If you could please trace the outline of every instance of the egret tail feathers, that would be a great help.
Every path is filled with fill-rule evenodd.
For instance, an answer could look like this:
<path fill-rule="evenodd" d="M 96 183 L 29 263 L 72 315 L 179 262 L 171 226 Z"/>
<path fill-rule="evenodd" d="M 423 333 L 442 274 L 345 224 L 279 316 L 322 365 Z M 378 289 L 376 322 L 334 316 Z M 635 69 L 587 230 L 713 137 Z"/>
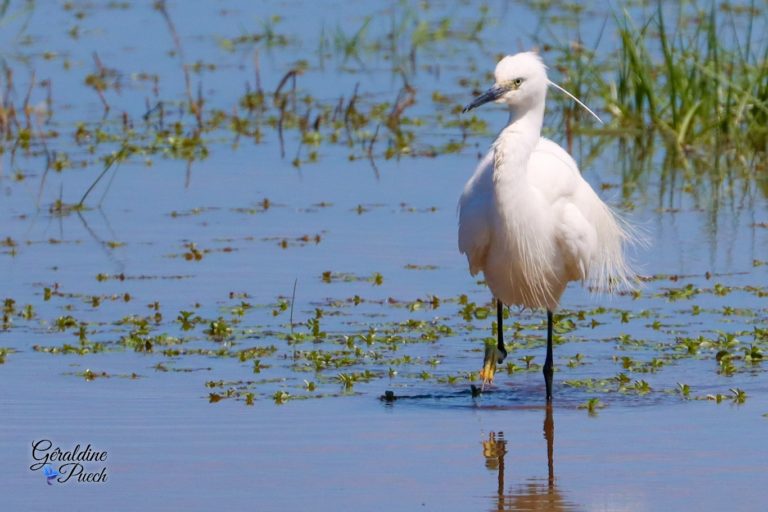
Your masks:
<path fill-rule="evenodd" d="M 618 213 L 610 207 L 601 202 L 601 210 L 594 220 L 598 238 L 597 250 L 594 254 L 587 281 L 591 290 L 596 292 L 613 293 L 623 290 L 633 290 L 639 287 L 640 283 L 637 273 L 626 254 L 626 249 L 635 246 L 644 246 L 648 245 L 647 237 L 639 228 L 629 223 Z"/>

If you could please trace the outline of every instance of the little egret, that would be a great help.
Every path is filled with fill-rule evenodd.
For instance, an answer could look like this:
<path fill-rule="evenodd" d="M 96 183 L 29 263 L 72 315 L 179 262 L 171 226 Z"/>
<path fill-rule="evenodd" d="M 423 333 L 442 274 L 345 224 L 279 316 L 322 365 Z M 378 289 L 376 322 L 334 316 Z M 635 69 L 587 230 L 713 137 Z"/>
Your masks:
<path fill-rule="evenodd" d="M 459 204 L 459 249 L 468 259 L 470 274 L 475 275 L 481 270 L 497 304 L 497 344 L 489 343 L 481 375 L 484 385 L 492 382 L 497 362 L 501 363 L 507 355 L 503 340 L 503 304 L 546 309 L 548 322 L 546 358 L 543 368 L 548 403 L 552 398 L 553 358 L 552 347 L 553 314 L 569 281 L 589 282 L 594 290 L 611 292 L 622 286 L 631 286 L 634 274 L 624 257 L 624 245 L 635 241 L 630 229 L 597 195 L 581 175 L 573 158 L 557 144 L 541 136 L 547 89 L 550 85 L 564 92 L 592 114 L 598 117 L 575 97 L 548 79 L 545 66 L 536 52 L 525 52 L 503 58 L 495 68 L 495 85 L 465 107 L 464 113 L 490 101 L 507 105 L 509 112 L 509 123 L 500 133 L 464 188 Z"/>

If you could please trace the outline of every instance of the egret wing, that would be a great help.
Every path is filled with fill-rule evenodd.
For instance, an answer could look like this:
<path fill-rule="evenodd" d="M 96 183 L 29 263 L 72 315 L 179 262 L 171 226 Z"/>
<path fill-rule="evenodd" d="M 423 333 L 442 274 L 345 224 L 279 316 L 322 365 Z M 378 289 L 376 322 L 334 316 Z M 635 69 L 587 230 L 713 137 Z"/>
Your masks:
<path fill-rule="evenodd" d="M 581 279 L 587 277 L 597 290 L 612 291 L 618 286 L 630 286 L 635 274 L 625 260 L 623 250 L 624 242 L 635 243 L 635 235 L 623 219 L 603 202 L 582 176 L 575 162 L 567 152 L 554 142 L 542 138 L 531 157 L 527 175 L 530 183 L 542 192 L 560 217 L 558 243 L 567 250 L 564 256 L 565 264 L 576 266 Z"/>
<path fill-rule="evenodd" d="M 576 163 L 570 155 L 556 143 L 545 138 L 541 138 L 530 158 L 527 171 L 527 177 L 530 185 L 539 190 L 548 201 L 550 205 L 565 197 L 571 196 L 576 188 L 581 177 Z"/>
<path fill-rule="evenodd" d="M 459 221 L 459 249 L 461 253 L 466 254 L 472 276 L 483 270 L 490 240 L 492 221 L 491 213 L 493 206 L 493 152 L 491 151 L 480 162 L 473 175 L 466 184 L 458 205 Z"/>

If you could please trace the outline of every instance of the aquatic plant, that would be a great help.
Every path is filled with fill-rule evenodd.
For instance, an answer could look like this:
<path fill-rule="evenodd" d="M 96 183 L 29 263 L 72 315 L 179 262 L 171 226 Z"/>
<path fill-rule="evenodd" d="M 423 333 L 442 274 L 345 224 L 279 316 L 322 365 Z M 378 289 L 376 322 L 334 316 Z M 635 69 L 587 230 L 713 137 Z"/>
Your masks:
<path fill-rule="evenodd" d="M 614 115 L 614 125 L 642 133 L 649 127 L 660 135 L 666 146 L 680 163 L 692 172 L 712 172 L 721 180 L 727 170 L 736 169 L 745 176 L 755 166 L 765 165 L 768 136 L 768 49 L 761 40 L 754 16 L 759 12 L 753 0 L 747 8 L 746 27 L 740 25 L 714 2 L 704 9 L 695 4 L 677 3 L 676 7 L 659 1 L 655 12 L 650 18 L 636 22 L 628 11 L 617 17 L 618 33 L 620 38 L 619 59 L 620 66 L 605 107 Z"/>

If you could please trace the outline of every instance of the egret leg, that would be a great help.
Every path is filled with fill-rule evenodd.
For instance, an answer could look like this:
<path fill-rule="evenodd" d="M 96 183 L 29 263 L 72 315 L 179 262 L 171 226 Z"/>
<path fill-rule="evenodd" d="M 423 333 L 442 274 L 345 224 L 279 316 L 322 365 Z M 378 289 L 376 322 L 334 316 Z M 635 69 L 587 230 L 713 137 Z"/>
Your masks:
<path fill-rule="evenodd" d="M 498 341 L 497 348 L 499 352 L 498 364 L 501 364 L 507 356 L 507 352 L 504 344 L 503 337 L 503 303 L 497 298 L 497 335 Z"/>
<path fill-rule="evenodd" d="M 547 315 L 548 324 L 547 329 L 547 346 L 546 357 L 543 369 L 546 387 L 546 398 L 547 402 L 551 402 L 552 398 L 552 385 L 554 369 L 553 366 L 553 315 L 552 311 L 548 310 Z"/>

